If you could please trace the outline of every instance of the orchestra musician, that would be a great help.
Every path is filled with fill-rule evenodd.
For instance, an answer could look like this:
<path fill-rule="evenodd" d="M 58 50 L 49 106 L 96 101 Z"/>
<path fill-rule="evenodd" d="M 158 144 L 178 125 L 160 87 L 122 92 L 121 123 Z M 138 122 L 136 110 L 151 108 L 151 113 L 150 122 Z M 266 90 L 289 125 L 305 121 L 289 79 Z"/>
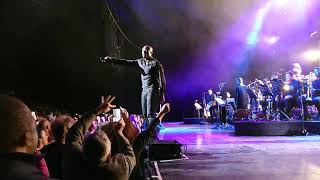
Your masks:
<path fill-rule="evenodd" d="M 243 83 L 243 79 L 241 77 L 237 77 L 239 78 L 236 78 L 236 94 L 235 98 L 237 110 L 242 109 L 248 109 L 249 97 L 247 91 L 247 85 L 246 87 Z"/>
<path fill-rule="evenodd" d="M 314 67 L 314 74 L 316 77 L 317 78 L 313 81 L 312 82 L 312 101 L 313 103 L 316 107 L 318 111 L 318 114 L 316 118 L 318 121 L 320 118 L 319 114 L 320 110 L 320 67 L 316 67 L 315 69 Z"/>
<path fill-rule="evenodd" d="M 272 104 L 273 104 L 272 108 L 275 112 L 277 109 L 277 108 L 281 108 L 280 101 L 281 103 L 281 93 L 283 85 L 283 80 L 279 77 L 281 74 L 276 72 L 272 74 L 270 82 L 271 84 L 271 90 L 273 95 L 272 100 Z"/>
<path fill-rule="evenodd" d="M 285 109 L 286 114 L 290 117 L 291 117 L 291 110 L 294 108 L 302 107 L 299 99 L 300 96 L 303 92 L 303 87 L 302 83 L 294 78 L 294 76 L 293 72 L 289 71 L 286 74 L 286 82 L 284 83 L 283 90 L 283 98 Z"/>
<path fill-rule="evenodd" d="M 293 63 L 291 66 L 291 71 L 293 74 L 293 79 L 300 81 L 301 81 L 303 76 L 302 73 L 302 69 L 299 63 Z"/>
<path fill-rule="evenodd" d="M 215 109 L 216 107 L 216 103 L 215 101 L 216 95 L 214 94 L 212 89 L 208 89 L 207 93 L 205 95 L 205 109 L 208 113 L 209 112 L 210 115 L 212 119 L 215 117 L 216 117 Z"/>

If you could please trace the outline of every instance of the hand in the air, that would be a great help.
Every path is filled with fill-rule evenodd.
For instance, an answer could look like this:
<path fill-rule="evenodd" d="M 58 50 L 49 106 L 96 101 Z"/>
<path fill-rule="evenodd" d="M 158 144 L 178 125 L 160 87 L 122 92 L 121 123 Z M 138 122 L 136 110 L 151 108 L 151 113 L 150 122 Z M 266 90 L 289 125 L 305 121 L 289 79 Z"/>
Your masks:
<path fill-rule="evenodd" d="M 121 112 L 121 116 L 125 119 L 129 119 L 129 113 L 128 112 L 125 108 L 121 107 L 120 106 Z"/>
<path fill-rule="evenodd" d="M 101 101 L 99 106 L 96 110 L 96 114 L 98 115 L 100 114 L 109 112 L 111 109 L 116 107 L 116 105 L 111 104 L 112 102 L 115 98 L 116 97 L 108 95 L 107 97 L 101 96 Z"/>
<path fill-rule="evenodd" d="M 170 104 L 169 103 L 165 103 L 162 107 L 159 113 L 161 113 L 166 114 L 170 112 Z"/>
<path fill-rule="evenodd" d="M 126 125 L 126 124 L 123 118 L 120 119 L 120 120 L 115 126 L 116 129 L 115 129 L 118 134 L 123 135 L 123 131 Z"/>

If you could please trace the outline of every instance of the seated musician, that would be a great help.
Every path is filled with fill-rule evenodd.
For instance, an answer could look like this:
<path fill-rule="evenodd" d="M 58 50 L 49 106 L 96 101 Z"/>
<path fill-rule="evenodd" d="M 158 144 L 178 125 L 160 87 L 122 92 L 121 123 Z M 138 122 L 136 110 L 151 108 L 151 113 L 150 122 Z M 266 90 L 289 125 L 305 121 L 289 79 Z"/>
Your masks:
<path fill-rule="evenodd" d="M 205 105 L 206 110 L 210 112 L 211 118 L 217 117 L 216 116 L 215 110 L 216 108 L 216 103 L 214 98 L 216 98 L 216 95 L 214 94 L 212 89 L 209 89 L 206 94 L 205 97 L 205 101 L 206 107 Z"/>
<path fill-rule="evenodd" d="M 236 80 L 236 93 L 235 98 L 237 109 L 237 110 L 242 109 L 248 109 L 249 97 L 248 98 L 247 88 L 248 87 L 243 84 L 243 79 L 240 77 L 239 76 Z"/>
<path fill-rule="evenodd" d="M 316 77 L 316 80 L 312 81 L 312 101 L 315 105 L 316 106 L 318 111 L 317 120 L 319 120 L 320 118 L 319 114 L 320 110 L 320 67 L 316 67 L 315 69 L 314 67 L 314 73 Z"/>
<path fill-rule="evenodd" d="M 301 81 L 302 77 L 303 77 L 302 73 L 302 69 L 299 63 L 295 63 L 291 64 L 291 71 L 293 74 L 293 79 L 300 81 Z"/>
<path fill-rule="evenodd" d="M 225 103 L 225 107 L 224 105 L 221 109 L 221 114 L 220 112 L 221 118 L 222 123 L 227 124 L 227 120 L 232 120 L 233 116 L 233 114 L 236 108 L 235 107 L 235 99 L 231 97 L 231 93 L 227 91 L 225 91 L 224 93 L 223 91 L 222 97 Z"/>
<path fill-rule="evenodd" d="M 272 104 L 273 104 L 272 108 L 275 112 L 277 109 L 277 108 L 281 109 L 281 93 L 283 85 L 283 80 L 279 77 L 281 74 L 277 72 L 272 74 L 270 82 L 271 84 L 271 90 L 273 95 L 272 100 Z"/>
<path fill-rule="evenodd" d="M 290 71 L 286 73 L 286 81 L 283 90 L 284 90 L 284 94 L 283 98 L 285 107 L 285 111 L 288 116 L 291 117 L 291 111 L 294 107 L 296 108 L 300 107 L 299 98 L 299 97 L 303 92 L 303 86 L 301 82 L 295 79 L 294 78 L 294 74 Z"/>

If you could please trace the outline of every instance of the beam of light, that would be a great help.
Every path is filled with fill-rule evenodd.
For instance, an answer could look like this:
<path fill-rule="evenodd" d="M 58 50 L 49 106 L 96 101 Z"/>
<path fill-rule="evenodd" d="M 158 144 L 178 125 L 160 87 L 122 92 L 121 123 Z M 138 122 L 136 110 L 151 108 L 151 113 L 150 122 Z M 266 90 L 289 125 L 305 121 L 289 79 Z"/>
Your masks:
<path fill-rule="evenodd" d="M 303 57 L 307 60 L 311 61 L 315 61 L 319 60 L 320 62 L 320 49 L 313 49 L 309 50 L 303 53 Z"/>
<path fill-rule="evenodd" d="M 259 39 L 259 33 L 261 29 L 266 15 L 269 10 L 270 4 L 271 3 L 267 3 L 265 6 L 259 9 L 256 15 L 252 29 L 249 33 L 247 37 L 247 45 L 256 45 Z"/>
<path fill-rule="evenodd" d="M 260 8 L 258 10 L 255 16 L 252 27 L 248 34 L 246 38 L 246 44 L 243 50 L 240 51 L 240 55 L 237 59 L 238 67 L 239 72 L 240 70 L 240 74 L 246 73 L 249 67 L 250 61 L 251 58 L 253 54 L 253 50 L 256 46 L 259 41 L 259 36 L 261 29 L 262 29 L 265 18 L 270 9 L 270 7 L 272 3 L 273 2 L 269 1 Z"/>

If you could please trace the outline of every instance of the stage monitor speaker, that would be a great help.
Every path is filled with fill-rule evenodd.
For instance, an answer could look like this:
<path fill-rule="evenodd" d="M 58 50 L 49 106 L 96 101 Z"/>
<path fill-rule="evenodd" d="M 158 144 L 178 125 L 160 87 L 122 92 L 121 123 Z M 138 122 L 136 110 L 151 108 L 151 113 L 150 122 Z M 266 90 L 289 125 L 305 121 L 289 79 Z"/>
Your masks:
<path fill-rule="evenodd" d="M 175 140 L 161 140 L 149 145 L 149 159 L 153 161 L 169 160 L 174 159 L 178 159 L 182 157 L 182 145 Z"/>

